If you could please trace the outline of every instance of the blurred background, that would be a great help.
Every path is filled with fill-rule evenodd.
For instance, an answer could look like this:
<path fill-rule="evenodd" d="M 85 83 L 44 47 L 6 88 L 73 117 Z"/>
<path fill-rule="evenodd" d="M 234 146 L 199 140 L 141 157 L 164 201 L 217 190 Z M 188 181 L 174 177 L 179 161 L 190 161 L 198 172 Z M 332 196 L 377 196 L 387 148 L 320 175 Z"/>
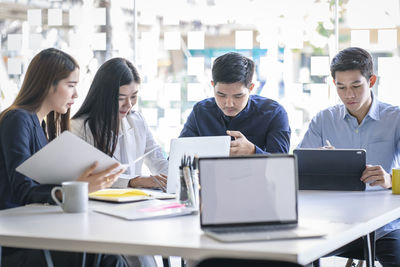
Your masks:
<path fill-rule="evenodd" d="M 291 146 L 295 148 L 303 136 L 312 117 L 320 110 L 339 102 L 329 71 L 330 60 L 340 50 L 349 46 L 358 46 L 366 49 L 373 55 L 378 82 L 373 90 L 380 100 L 396 105 L 400 104 L 400 93 L 397 78 L 400 74 L 399 37 L 398 31 L 400 25 L 399 6 L 400 0 L 282 0 L 278 1 L 256 0 L 117 0 L 110 1 L 78 0 L 52 1 L 48 0 L 0 0 L 0 7 L 0 101 L 0 111 L 12 103 L 21 85 L 27 66 L 34 55 L 44 48 L 53 47 L 66 51 L 77 59 L 81 68 L 81 75 L 78 87 L 79 97 L 72 109 L 72 114 L 76 111 L 84 99 L 93 77 L 100 65 L 111 57 L 123 57 L 132 61 L 139 69 L 143 82 L 140 88 L 138 105 L 134 108 L 143 114 L 166 155 L 169 151 L 170 139 L 178 136 L 193 106 L 198 101 L 214 95 L 210 84 L 213 59 L 227 52 L 236 51 L 256 61 L 256 70 L 253 80 L 256 85 L 253 93 L 277 100 L 287 109 L 292 130 Z"/>

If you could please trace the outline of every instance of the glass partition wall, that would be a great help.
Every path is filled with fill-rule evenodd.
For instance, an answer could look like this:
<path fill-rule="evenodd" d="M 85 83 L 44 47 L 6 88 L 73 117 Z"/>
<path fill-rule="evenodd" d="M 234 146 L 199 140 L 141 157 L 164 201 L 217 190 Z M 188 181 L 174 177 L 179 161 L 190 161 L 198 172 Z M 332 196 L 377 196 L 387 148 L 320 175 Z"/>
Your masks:
<path fill-rule="evenodd" d="M 170 139 L 178 136 L 193 106 L 197 101 L 213 96 L 213 89 L 210 83 L 213 59 L 229 51 L 236 51 L 253 59 L 256 63 L 256 71 L 253 79 L 255 86 L 253 93 L 277 100 L 287 109 L 292 130 L 291 147 L 296 147 L 307 129 L 309 121 L 320 110 L 339 102 L 329 71 L 330 60 L 339 50 L 349 46 L 361 46 L 372 53 L 379 80 L 373 90 L 383 102 L 399 105 L 400 99 L 395 79 L 400 73 L 399 45 L 399 0 L 374 1 L 370 0 L 301 0 L 286 0 L 276 1 L 254 0 L 231 1 L 227 0 L 142 0 L 106 1 L 84 0 L 54 1 L 38 0 L 12 1 L 2 0 L 0 4 L 1 54 L 0 71 L 0 108 L 4 109 L 12 102 L 22 82 L 24 73 L 32 57 L 40 50 L 49 47 L 56 47 L 69 53 L 77 59 L 81 68 L 81 80 L 78 86 L 79 97 L 71 113 L 77 110 L 84 99 L 95 72 L 105 60 L 117 56 L 129 59 L 139 68 L 143 81 L 139 93 L 139 101 L 135 108 L 143 114 L 164 152 L 168 155 Z"/>

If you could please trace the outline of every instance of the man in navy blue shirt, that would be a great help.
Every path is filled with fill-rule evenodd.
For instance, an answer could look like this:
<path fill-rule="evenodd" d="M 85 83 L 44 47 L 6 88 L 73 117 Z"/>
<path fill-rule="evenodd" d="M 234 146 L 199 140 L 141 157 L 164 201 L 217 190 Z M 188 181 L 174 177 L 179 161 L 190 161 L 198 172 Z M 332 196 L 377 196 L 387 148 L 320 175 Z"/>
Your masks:
<path fill-rule="evenodd" d="M 212 79 L 211 83 L 214 88 L 215 97 L 206 99 L 195 104 L 179 137 L 208 136 L 219 136 L 228 134 L 232 137 L 230 153 L 232 155 L 263 154 L 270 153 L 288 153 L 290 144 L 290 130 L 287 113 L 283 107 L 275 101 L 259 96 L 250 94 L 254 87 L 252 80 L 255 65 L 252 60 L 237 53 L 231 52 L 218 57 L 214 62 L 212 69 Z"/>

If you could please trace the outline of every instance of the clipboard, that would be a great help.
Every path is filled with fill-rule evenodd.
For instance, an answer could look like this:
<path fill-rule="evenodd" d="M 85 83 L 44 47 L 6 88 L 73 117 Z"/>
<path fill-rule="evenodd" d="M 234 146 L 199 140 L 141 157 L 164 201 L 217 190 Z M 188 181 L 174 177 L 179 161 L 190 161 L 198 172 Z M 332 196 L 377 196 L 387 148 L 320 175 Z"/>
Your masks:
<path fill-rule="evenodd" d="M 17 171 L 41 184 L 59 184 L 65 181 L 69 181 L 77 179 L 82 173 L 96 161 L 98 162 L 98 166 L 94 172 L 102 171 L 106 169 L 111 165 L 119 162 L 112 158 L 77 136 L 68 131 L 65 131 L 41 149 L 16 168 Z M 121 165 L 121 169 L 126 166 Z"/>

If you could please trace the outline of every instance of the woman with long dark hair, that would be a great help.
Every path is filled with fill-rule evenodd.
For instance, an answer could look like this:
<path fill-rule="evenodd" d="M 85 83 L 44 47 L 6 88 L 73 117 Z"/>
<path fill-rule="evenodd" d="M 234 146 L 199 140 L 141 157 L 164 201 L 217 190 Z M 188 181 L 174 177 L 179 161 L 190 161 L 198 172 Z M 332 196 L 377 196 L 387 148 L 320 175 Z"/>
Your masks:
<path fill-rule="evenodd" d="M 79 80 L 79 67 L 76 61 L 69 55 L 57 49 L 51 48 L 42 51 L 33 58 L 28 68 L 21 88 L 13 104 L 0 114 L 0 209 L 7 209 L 33 203 L 49 203 L 54 204 L 50 192 L 55 185 L 43 185 L 28 177 L 15 171 L 18 166 L 65 130 L 69 130 L 69 122 L 70 108 L 77 96 L 76 85 Z M 42 250 L 3 248 L 2 255 L 2 266 L 45 266 L 46 262 Z M 82 173 L 80 177 L 70 177 L 80 181 L 85 181 L 89 183 L 89 193 L 108 187 L 115 181 L 121 172 L 110 174 L 120 165 L 114 164 L 102 172 L 94 173 L 96 163 Z M 52 251 L 51 256 L 56 266 L 74 266 L 82 264 L 82 254 L 66 252 Z M 109 258 L 111 267 L 119 262 L 119 257 L 113 259 Z M 62 197 L 60 193 L 57 197 L 61 200 Z"/>
<path fill-rule="evenodd" d="M 82 106 L 74 116 L 71 122 L 71 128 L 72 132 L 84 139 L 105 153 L 117 159 L 120 163 L 130 165 L 125 173 L 127 178 L 119 178 L 113 187 L 165 187 L 168 162 L 164 157 L 160 148 L 155 141 L 144 119 L 140 113 L 132 110 L 137 101 L 139 87 L 141 80 L 137 70 L 128 60 L 121 58 L 113 58 L 104 63 L 97 72 Z M 143 161 L 149 168 L 152 174 L 151 176 L 143 176 L 141 172 Z M 147 154 L 143 159 L 136 161 L 136 159 Z"/>

